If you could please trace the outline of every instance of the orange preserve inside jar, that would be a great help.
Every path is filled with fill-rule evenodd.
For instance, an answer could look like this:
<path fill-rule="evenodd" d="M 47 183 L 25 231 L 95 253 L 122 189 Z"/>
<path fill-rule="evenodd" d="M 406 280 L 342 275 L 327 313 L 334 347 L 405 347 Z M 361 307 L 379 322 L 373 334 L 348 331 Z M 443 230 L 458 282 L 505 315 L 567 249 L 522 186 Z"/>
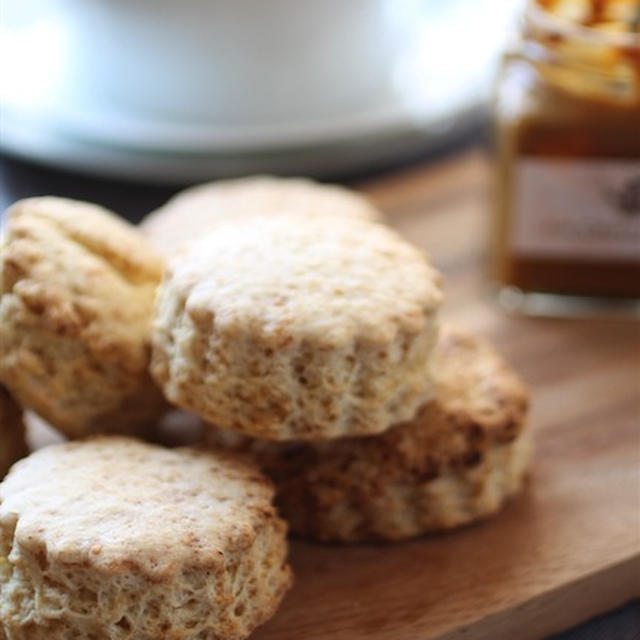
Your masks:
<path fill-rule="evenodd" d="M 493 274 L 504 300 L 526 302 L 528 296 L 565 298 L 587 296 L 604 304 L 625 298 L 635 306 L 640 295 L 640 0 L 536 0 L 528 3 L 519 41 L 505 57 L 497 87 L 495 109 L 497 144 Z"/>

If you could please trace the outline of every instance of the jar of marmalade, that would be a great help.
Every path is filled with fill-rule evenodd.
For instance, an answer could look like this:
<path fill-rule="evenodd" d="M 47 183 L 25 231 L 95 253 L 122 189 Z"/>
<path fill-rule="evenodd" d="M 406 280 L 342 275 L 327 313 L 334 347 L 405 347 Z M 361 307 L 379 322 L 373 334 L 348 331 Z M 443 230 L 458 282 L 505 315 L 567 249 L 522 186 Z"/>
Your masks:
<path fill-rule="evenodd" d="M 497 142 L 493 275 L 500 287 L 500 300 L 507 306 L 533 312 L 553 311 L 616 304 L 638 310 L 640 292 L 640 0 L 531 0 L 527 5 L 518 44 L 505 56 L 497 88 L 495 106 Z"/>

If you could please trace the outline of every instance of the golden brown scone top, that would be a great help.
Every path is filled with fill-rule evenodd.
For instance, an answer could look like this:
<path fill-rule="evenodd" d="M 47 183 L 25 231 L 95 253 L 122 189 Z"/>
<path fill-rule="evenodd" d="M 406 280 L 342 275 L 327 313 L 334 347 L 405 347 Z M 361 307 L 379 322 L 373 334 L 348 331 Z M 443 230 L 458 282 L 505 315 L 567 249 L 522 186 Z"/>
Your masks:
<path fill-rule="evenodd" d="M 103 208 L 93 204 L 52 197 L 39 197 L 19 201 L 8 210 L 6 231 L 2 256 L 1 295 L 15 295 L 31 311 L 60 330 L 73 332 L 91 324 L 100 315 L 123 321 L 130 310 L 141 309 L 135 298 L 141 292 L 151 298 L 164 270 L 164 260 L 131 226 Z M 134 322 L 121 328 L 124 333 L 139 326 Z M 105 343 L 110 336 L 104 336 Z"/>
<path fill-rule="evenodd" d="M 318 218 L 299 224 L 293 215 L 222 225 L 170 260 L 163 286 L 164 297 L 169 293 L 183 303 L 185 315 L 199 327 L 213 321 L 217 333 L 257 333 L 271 337 L 274 345 L 308 339 L 321 344 L 336 345 L 351 344 L 355 338 L 374 343 L 389 343 L 400 329 L 416 333 L 424 328 L 425 319 L 439 307 L 442 299 L 440 274 L 430 265 L 422 251 L 404 240 L 394 231 L 382 225 L 359 220 L 341 218 L 330 221 Z M 155 326 L 163 321 L 160 311 L 156 315 Z"/>
<path fill-rule="evenodd" d="M 168 449 L 117 436 L 101 436 L 90 440 L 65 443 L 41 449 L 16 465 L 0 486 L 0 525 L 6 532 L 15 529 L 13 544 L 20 545 L 36 556 L 45 555 L 51 562 L 92 567 L 107 575 L 117 575 L 137 571 L 154 581 L 172 577 L 187 568 L 224 571 L 230 555 L 248 549 L 267 522 L 277 518 L 272 504 L 273 490 L 268 480 L 252 465 L 231 454 L 189 449 Z"/>
<path fill-rule="evenodd" d="M 222 223 L 235 222 L 252 217 L 272 217 L 284 212 L 292 213 L 299 221 L 311 218 L 333 216 L 370 220 L 380 220 L 384 216 L 364 195 L 337 185 L 323 184 L 304 178 L 282 178 L 273 176 L 260 175 L 235 179 L 223 180 L 197 185 L 181 191 L 161 207 L 147 216 L 141 223 L 141 229 L 160 250 L 171 253 L 186 243 L 196 239 Z"/>
<path fill-rule="evenodd" d="M 98 205 L 86 202 L 50 196 L 23 199 L 17 202 L 7 211 L 8 224 L 10 232 L 37 224 L 35 220 L 47 225 L 53 230 L 73 241 L 118 270 L 122 276 L 134 283 L 156 282 L 161 278 L 164 266 L 163 260 L 153 248 L 132 232 L 132 226 Z"/>

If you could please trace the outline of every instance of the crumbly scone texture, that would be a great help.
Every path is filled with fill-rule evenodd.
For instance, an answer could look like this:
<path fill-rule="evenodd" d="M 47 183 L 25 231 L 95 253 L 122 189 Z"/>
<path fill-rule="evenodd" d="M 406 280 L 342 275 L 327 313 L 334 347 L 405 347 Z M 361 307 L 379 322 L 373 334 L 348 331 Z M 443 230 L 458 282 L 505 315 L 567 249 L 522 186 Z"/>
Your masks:
<path fill-rule="evenodd" d="M 17 463 L 0 486 L 0 620 L 8 640 L 240 640 L 273 614 L 292 580 L 287 561 L 286 526 L 272 507 L 273 487 L 255 466 L 228 452 L 199 451 L 194 449 L 166 449 L 116 435 L 50 446 Z"/>
<path fill-rule="evenodd" d="M 13 399 L 4 387 L 0 386 L 0 479 L 4 476 L 12 464 L 17 460 L 27 454 L 27 446 L 25 438 L 25 429 L 23 421 L 22 410 Z"/>
<path fill-rule="evenodd" d="M 276 485 L 278 507 L 294 532 L 314 539 L 348 541 L 371 539 L 395 540 L 469 523 L 494 512 L 521 487 L 530 461 L 531 441 L 525 423 L 528 401 L 526 387 L 487 341 L 445 323 L 433 356 L 435 398 L 421 408 L 414 418 L 374 437 L 347 438 L 323 443 L 270 443 L 248 438 L 227 430 L 210 428 L 206 436 L 209 443 L 250 452 Z"/>
<path fill-rule="evenodd" d="M 171 261 L 158 294 L 153 332 L 152 373 L 172 403 L 194 412 L 213 424 L 269 439 L 324 439 L 347 435 L 380 433 L 392 423 L 410 418 L 432 392 L 428 360 L 437 334 L 437 310 L 441 301 L 440 276 L 428 263 L 423 253 L 380 224 L 355 220 L 307 220 L 303 225 L 287 216 L 220 227 Z"/>
<path fill-rule="evenodd" d="M 77 437 L 96 431 L 134 432 L 153 421 L 164 408 L 163 397 L 148 375 L 150 330 L 154 296 L 164 268 L 163 260 L 136 229 L 110 212 L 92 204 L 51 197 L 40 197 L 19 201 L 9 209 L 5 237 L 0 256 L 0 325 L 3 329 L 0 344 L 0 379 L 25 408 L 31 408 L 68 436 Z"/>
<path fill-rule="evenodd" d="M 158 209 L 147 216 L 141 223 L 140 227 L 156 247 L 165 253 L 172 253 L 187 243 L 200 237 L 220 224 L 256 216 L 274 216 L 287 211 L 302 220 L 315 217 L 335 216 L 380 221 L 384 215 L 362 194 L 337 185 L 323 184 L 304 178 L 282 178 L 271 176 L 251 176 L 243 178 L 206 183 L 183 190 Z"/>

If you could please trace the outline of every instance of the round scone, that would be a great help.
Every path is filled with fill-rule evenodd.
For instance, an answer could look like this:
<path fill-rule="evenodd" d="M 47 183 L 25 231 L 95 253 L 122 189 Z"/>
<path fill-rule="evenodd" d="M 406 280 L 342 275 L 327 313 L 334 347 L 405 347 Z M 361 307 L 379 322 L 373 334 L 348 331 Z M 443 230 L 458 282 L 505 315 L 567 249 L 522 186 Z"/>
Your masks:
<path fill-rule="evenodd" d="M 320 540 L 353 541 L 372 539 L 396 540 L 467 524 L 495 512 L 522 486 L 531 459 L 531 437 L 524 424 L 528 401 L 525 386 L 488 343 L 461 330 L 444 325 L 435 351 L 433 365 L 436 387 L 435 398 L 422 407 L 412 420 L 395 426 L 379 436 L 342 439 L 323 443 L 277 443 L 260 441 L 226 430 L 210 428 L 206 436 L 209 443 L 250 452 L 276 485 L 276 503 L 294 533 Z"/>
<path fill-rule="evenodd" d="M 154 420 L 164 408 L 163 397 L 148 375 L 150 326 L 155 292 L 163 271 L 163 260 L 135 228 L 101 207 L 87 203 L 51 197 L 20 200 L 9 209 L 5 237 L 0 258 L 0 325 L 3 329 L 0 344 L 0 380 L 24 407 L 32 409 L 67 435 L 73 437 L 104 430 L 136 431 Z"/>
<path fill-rule="evenodd" d="M 15 402 L 6 390 L 0 385 L 0 479 L 4 476 L 12 464 L 27 453 L 27 447 L 25 439 L 25 429 L 22 414 L 22 410 Z"/>
<path fill-rule="evenodd" d="M 198 238 L 221 223 L 236 221 L 255 216 L 273 216 L 283 212 L 289 212 L 303 219 L 315 217 L 336 216 L 369 220 L 382 220 L 382 214 L 367 198 L 356 192 L 337 185 L 321 184 L 305 178 L 281 178 L 270 176 L 252 176 L 244 178 L 218 181 L 195 186 L 182 191 L 168 201 L 165 205 L 148 215 L 141 223 L 141 229 L 159 249 L 166 253 L 171 253 L 186 243 Z"/>
<path fill-rule="evenodd" d="M 439 274 L 429 266 L 422 252 L 382 225 L 358 220 L 308 220 L 302 225 L 286 215 L 220 227 L 171 260 L 158 294 L 153 332 L 152 373 L 172 403 L 196 413 L 209 422 L 268 439 L 320 439 L 381 432 L 393 422 L 408 419 L 432 392 L 428 360 L 437 334 L 436 312 L 440 302 Z"/>
<path fill-rule="evenodd" d="M 257 468 L 231 454 L 184 449 L 170 450 L 117 436 L 104 436 L 93 439 L 50 446 L 17 463 L 0 486 L 0 618 L 8 640 L 240 640 L 273 614 L 291 581 L 291 573 L 286 561 L 286 526 L 272 507 L 273 487 Z"/>

